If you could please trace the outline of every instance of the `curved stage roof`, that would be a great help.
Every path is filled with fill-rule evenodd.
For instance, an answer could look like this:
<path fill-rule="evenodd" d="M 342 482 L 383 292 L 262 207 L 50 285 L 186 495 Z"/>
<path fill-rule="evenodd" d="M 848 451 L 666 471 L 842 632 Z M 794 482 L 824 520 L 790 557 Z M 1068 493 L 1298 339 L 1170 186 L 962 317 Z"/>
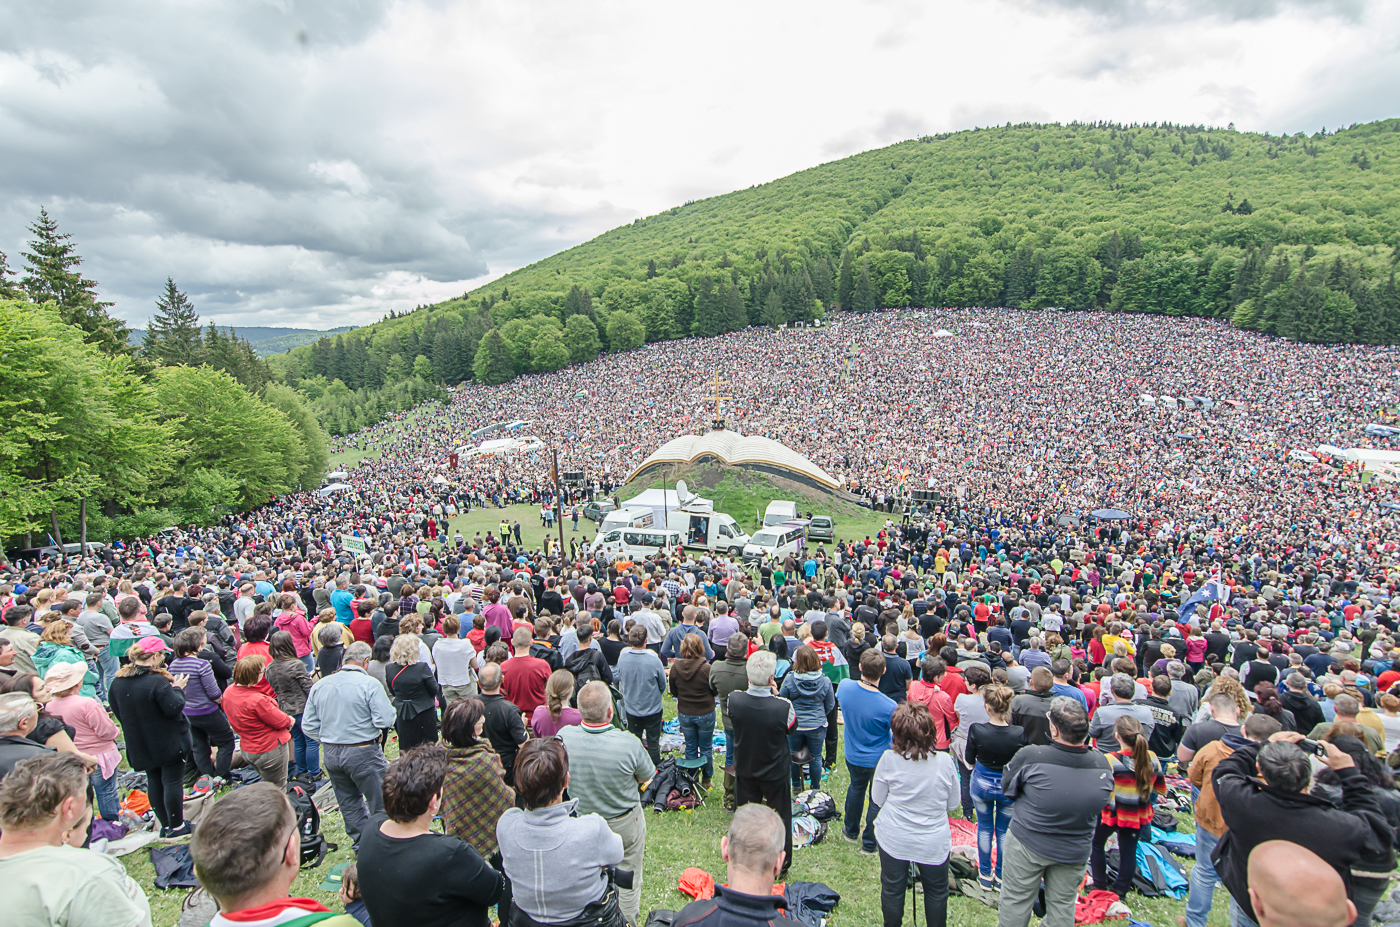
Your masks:
<path fill-rule="evenodd" d="M 714 462 L 768 473 L 792 479 L 816 488 L 838 491 L 842 488 L 835 478 L 804 456 L 773 440 L 757 436 L 744 436 L 737 432 L 725 429 L 711 431 L 703 435 L 683 435 L 665 443 L 649 456 L 627 477 L 628 481 L 648 475 L 665 465 Z"/>

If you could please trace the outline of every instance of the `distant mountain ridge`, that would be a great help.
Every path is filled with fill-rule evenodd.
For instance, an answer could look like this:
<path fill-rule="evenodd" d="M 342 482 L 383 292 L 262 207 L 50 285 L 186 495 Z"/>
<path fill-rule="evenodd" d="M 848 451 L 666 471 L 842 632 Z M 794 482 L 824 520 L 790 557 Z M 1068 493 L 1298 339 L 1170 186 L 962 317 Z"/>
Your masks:
<path fill-rule="evenodd" d="M 311 344 L 323 337 L 333 336 L 351 331 L 355 326 L 345 326 L 327 330 L 314 330 L 298 328 L 257 326 L 217 326 L 223 333 L 235 332 L 250 343 L 259 356 L 265 357 L 286 352 L 295 348 Z M 129 344 L 139 347 L 145 336 L 145 329 L 133 329 L 128 339 Z"/>

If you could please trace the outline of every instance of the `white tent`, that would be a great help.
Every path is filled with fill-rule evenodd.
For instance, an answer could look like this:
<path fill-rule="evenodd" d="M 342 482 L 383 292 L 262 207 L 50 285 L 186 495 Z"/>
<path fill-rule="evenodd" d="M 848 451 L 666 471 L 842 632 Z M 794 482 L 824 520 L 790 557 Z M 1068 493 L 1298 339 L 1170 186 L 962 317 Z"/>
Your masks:
<path fill-rule="evenodd" d="M 933 338 L 938 338 L 955 337 L 955 333 L 945 328 L 940 328 L 933 333 Z"/>
<path fill-rule="evenodd" d="M 444 476 L 439 475 L 432 478 L 432 483 L 440 485 L 444 485 L 448 483 L 448 481 Z"/>
<path fill-rule="evenodd" d="M 338 482 L 327 485 L 321 488 L 316 491 L 317 495 L 324 497 L 343 490 L 350 488 L 349 484 Z"/>
<path fill-rule="evenodd" d="M 343 470 L 337 470 L 326 474 L 326 479 L 332 481 L 337 481 L 344 480 L 349 474 Z"/>

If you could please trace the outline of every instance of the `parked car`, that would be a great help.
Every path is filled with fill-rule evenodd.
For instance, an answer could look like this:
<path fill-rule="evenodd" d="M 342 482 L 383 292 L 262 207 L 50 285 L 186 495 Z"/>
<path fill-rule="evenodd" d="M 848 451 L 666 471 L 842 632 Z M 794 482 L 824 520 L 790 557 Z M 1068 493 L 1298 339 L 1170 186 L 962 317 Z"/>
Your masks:
<path fill-rule="evenodd" d="M 807 528 L 807 536 L 809 541 L 818 542 L 816 541 L 834 542 L 835 521 L 831 516 L 817 515 L 811 518 Z"/>
<path fill-rule="evenodd" d="M 591 502 L 584 505 L 582 512 L 584 517 L 591 521 L 600 524 L 608 513 L 615 511 L 617 507 L 611 502 L 607 501 Z"/>

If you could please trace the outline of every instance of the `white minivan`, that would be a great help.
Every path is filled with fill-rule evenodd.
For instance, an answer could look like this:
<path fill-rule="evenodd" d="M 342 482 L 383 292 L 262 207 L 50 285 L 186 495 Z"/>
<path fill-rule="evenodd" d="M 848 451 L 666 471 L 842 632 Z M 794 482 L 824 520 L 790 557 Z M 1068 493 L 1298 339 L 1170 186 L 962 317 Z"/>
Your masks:
<path fill-rule="evenodd" d="M 594 554 L 611 561 L 623 558 L 639 560 L 682 547 L 682 537 L 679 531 L 653 527 L 623 527 L 602 533 L 595 545 Z"/>
<path fill-rule="evenodd" d="M 770 558 L 780 561 L 790 553 L 801 553 L 805 542 L 805 529 L 800 525 L 777 525 L 763 528 L 754 534 L 743 550 L 743 560 L 751 562 Z"/>
<path fill-rule="evenodd" d="M 765 527 L 775 526 L 798 517 L 796 502 L 781 500 L 776 500 L 769 503 L 765 511 L 763 522 Z"/>

